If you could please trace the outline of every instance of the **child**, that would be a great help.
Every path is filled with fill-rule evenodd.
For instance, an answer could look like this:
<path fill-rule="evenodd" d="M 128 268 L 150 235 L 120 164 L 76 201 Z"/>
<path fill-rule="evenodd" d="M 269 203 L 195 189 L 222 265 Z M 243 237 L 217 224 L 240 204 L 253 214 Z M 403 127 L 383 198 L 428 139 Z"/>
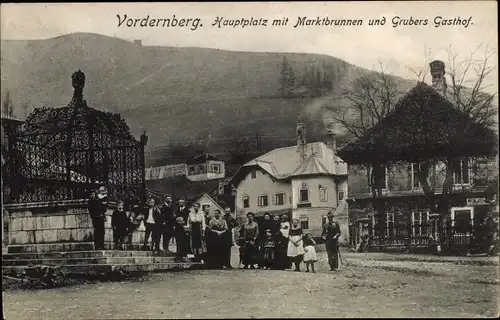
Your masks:
<path fill-rule="evenodd" d="M 187 256 L 189 249 L 189 238 L 185 228 L 185 222 L 183 217 L 180 216 L 176 218 L 176 222 L 174 232 L 175 241 L 176 245 L 176 262 L 184 262 L 184 258 Z"/>
<path fill-rule="evenodd" d="M 311 233 L 307 233 L 303 242 L 305 254 L 304 255 L 304 261 L 306 265 L 306 272 L 309 272 L 309 267 L 311 267 L 313 273 L 315 273 L 314 263 L 317 261 L 317 258 L 314 246 L 316 244 L 312 237 Z"/>
<path fill-rule="evenodd" d="M 123 250 L 124 239 L 127 235 L 129 219 L 125 210 L 124 209 L 124 202 L 120 200 L 117 204 L 117 208 L 113 211 L 111 225 L 112 225 L 115 250 Z"/>
<path fill-rule="evenodd" d="M 276 255 L 275 254 L 275 242 L 272 236 L 272 233 L 270 229 L 266 230 L 266 237 L 264 241 L 263 257 L 264 261 L 263 265 L 265 269 L 271 269 L 275 264 Z"/>

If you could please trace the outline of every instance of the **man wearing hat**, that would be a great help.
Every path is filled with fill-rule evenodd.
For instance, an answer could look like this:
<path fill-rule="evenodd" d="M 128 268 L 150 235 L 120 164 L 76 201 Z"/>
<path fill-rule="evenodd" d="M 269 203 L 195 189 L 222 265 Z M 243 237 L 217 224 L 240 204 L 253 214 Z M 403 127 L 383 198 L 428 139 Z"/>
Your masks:
<path fill-rule="evenodd" d="M 330 271 L 338 270 L 338 264 L 339 260 L 338 253 L 338 240 L 341 234 L 340 227 L 338 223 L 334 219 L 334 212 L 330 210 L 327 215 L 327 221 L 323 227 L 322 236 L 323 240 L 325 240 L 325 244 L 328 257 L 328 262 L 330 266 Z"/>
<path fill-rule="evenodd" d="M 163 217 L 164 224 L 161 231 L 163 238 L 163 250 L 168 251 L 170 241 L 174 235 L 175 215 L 171 196 L 167 194 L 164 198 L 164 201 L 160 209 Z"/>
<path fill-rule="evenodd" d="M 102 185 L 96 192 L 91 194 L 91 198 L 88 204 L 89 213 L 91 217 L 94 230 L 94 244 L 96 250 L 104 250 L 105 223 L 106 219 L 105 215 L 107 210 L 108 202 L 107 193 L 107 189 Z"/>

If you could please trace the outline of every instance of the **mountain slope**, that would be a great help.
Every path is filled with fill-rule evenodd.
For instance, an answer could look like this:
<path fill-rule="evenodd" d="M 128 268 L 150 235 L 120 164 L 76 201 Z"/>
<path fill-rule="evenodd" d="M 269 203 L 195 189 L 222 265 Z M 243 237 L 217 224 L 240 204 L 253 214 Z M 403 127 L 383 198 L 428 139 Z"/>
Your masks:
<path fill-rule="evenodd" d="M 333 66 L 336 73 L 336 82 L 332 86 L 345 86 L 358 76 L 370 72 L 329 56 L 308 54 L 236 52 L 199 48 L 154 47 L 142 46 L 120 39 L 94 34 L 77 33 L 44 40 L 2 40 L 1 53 L 2 77 L 1 81 L 2 95 L 9 90 L 17 116 L 23 116 L 24 105 L 29 109 L 42 106 L 57 107 L 68 105 L 72 95 L 71 74 L 80 68 L 87 75 L 84 96 L 90 106 L 97 109 L 121 113 L 136 135 L 147 129 L 152 148 L 166 146 L 172 143 L 188 143 L 193 136 L 203 141 L 237 141 L 236 137 L 253 137 L 258 133 L 286 143 L 295 135 L 295 123 L 300 119 L 307 121 L 317 120 L 317 99 L 311 98 L 306 89 L 298 88 L 301 94 L 289 99 L 280 98 L 280 73 L 284 56 L 293 68 L 298 83 L 304 73 L 305 65 L 320 65 L 325 62 Z M 412 86 L 413 82 L 397 78 L 403 88 Z M 223 142 L 218 152 L 227 152 L 233 147 Z"/>

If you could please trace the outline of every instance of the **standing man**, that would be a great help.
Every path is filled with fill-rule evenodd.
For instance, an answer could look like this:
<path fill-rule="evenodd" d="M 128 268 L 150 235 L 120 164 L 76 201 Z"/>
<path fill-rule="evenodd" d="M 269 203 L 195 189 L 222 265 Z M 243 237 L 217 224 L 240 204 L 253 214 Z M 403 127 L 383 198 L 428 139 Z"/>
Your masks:
<path fill-rule="evenodd" d="M 105 226 L 107 206 L 108 206 L 107 189 L 102 185 L 96 192 L 92 192 L 88 205 L 89 214 L 90 214 L 94 230 L 94 235 L 93 233 L 94 240 L 95 250 L 104 250 Z"/>
<path fill-rule="evenodd" d="M 235 246 L 234 234 L 234 230 L 238 225 L 236 219 L 232 217 L 231 213 L 231 209 L 227 206 L 225 209 L 224 221 L 225 220 L 228 227 L 227 235 L 226 238 L 225 242 L 227 246 L 225 249 L 226 249 L 225 261 L 224 266 L 229 269 L 232 269 L 231 262 L 231 250 L 232 246 Z"/>
<path fill-rule="evenodd" d="M 161 232 L 163 225 L 163 218 L 160 211 L 155 204 L 155 199 L 152 197 L 148 199 L 144 214 L 145 236 L 144 241 L 143 250 L 147 250 L 149 237 L 151 236 L 151 245 L 150 249 L 153 250 L 159 251 L 159 241 L 161 236 Z"/>
<path fill-rule="evenodd" d="M 163 218 L 164 224 L 162 232 L 163 240 L 163 251 L 170 252 L 169 248 L 169 244 L 174 234 L 175 216 L 174 209 L 172 203 L 172 197 L 167 194 L 164 198 L 164 203 L 162 204 L 161 211 Z"/>
<path fill-rule="evenodd" d="M 188 218 L 190 211 L 186 206 L 185 204 L 185 200 L 184 199 L 180 199 L 178 203 L 178 209 L 175 215 L 177 217 L 182 217 L 184 220 L 186 222 Z"/>
<path fill-rule="evenodd" d="M 322 236 L 323 240 L 325 240 L 325 244 L 327 252 L 329 265 L 330 265 L 330 271 L 338 270 L 338 259 L 339 261 L 338 252 L 338 240 L 341 234 L 340 227 L 338 223 L 334 219 L 334 215 L 333 211 L 329 211 L 327 217 L 328 220 L 323 227 Z"/>

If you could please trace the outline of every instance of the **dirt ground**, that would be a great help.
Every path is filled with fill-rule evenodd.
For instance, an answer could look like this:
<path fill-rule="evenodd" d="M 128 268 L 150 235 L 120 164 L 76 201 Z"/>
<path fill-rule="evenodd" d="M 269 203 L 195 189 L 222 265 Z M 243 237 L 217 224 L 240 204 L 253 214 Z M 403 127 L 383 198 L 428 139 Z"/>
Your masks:
<path fill-rule="evenodd" d="M 325 253 L 318 252 L 317 274 L 288 271 L 240 270 L 217 270 L 191 271 L 151 275 L 141 280 L 118 282 L 93 283 L 46 290 L 4 290 L 4 315 L 6 319 L 80 319 L 185 318 L 340 317 L 493 317 L 498 315 L 498 301 L 499 292 L 498 263 L 484 265 L 443 262 L 396 260 L 394 255 L 385 259 L 379 254 L 343 254 L 344 263 L 338 272 L 328 272 Z M 236 250 L 234 260 L 237 265 Z"/>

